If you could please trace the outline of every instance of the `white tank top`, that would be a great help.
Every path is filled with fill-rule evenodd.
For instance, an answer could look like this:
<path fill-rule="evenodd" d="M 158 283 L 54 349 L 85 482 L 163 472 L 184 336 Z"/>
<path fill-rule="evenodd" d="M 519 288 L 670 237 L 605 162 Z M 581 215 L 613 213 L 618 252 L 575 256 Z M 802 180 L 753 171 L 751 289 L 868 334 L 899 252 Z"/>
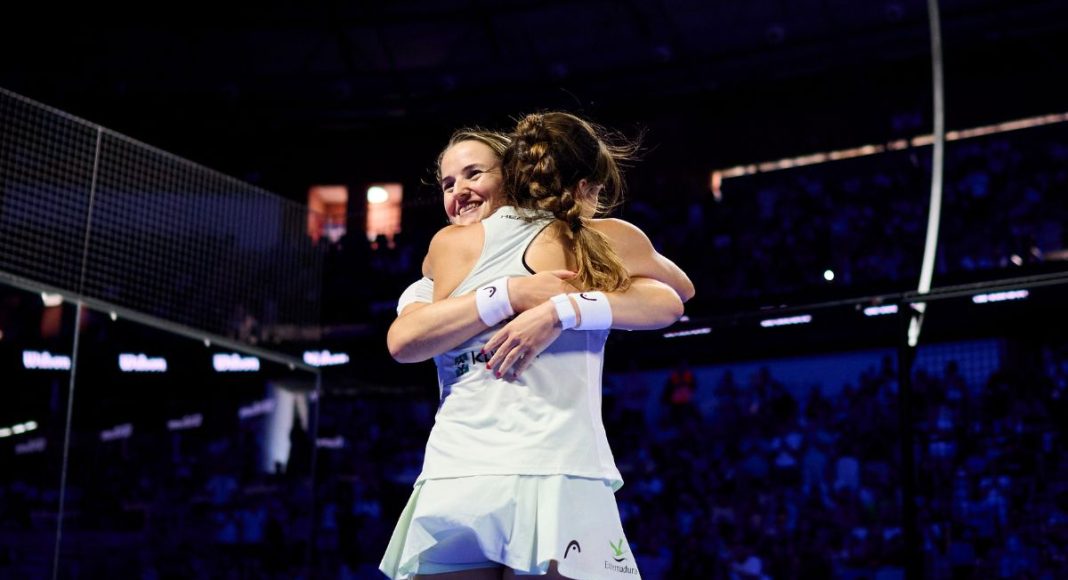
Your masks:
<path fill-rule="evenodd" d="M 503 323 L 434 359 L 438 370 L 440 403 L 427 445 L 422 472 L 418 480 L 479 475 L 550 475 L 559 474 L 607 480 L 615 490 L 623 483 L 609 447 L 601 416 L 601 380 L 604 346 L 609 331 L 564 331 L 525 371 L 518 381 L 499 380 L 485 367 L 489 357 L 478 352 Z M 523 260 L 527 247 L 553 219 L 544 215 L 527 222 L 511 207 L 503 207 L 481 222 L 486 235 L 481 255 L 471 272 L 451 295 L 461 295 L 504 276 L 523 276 L 532 273 Z"/>

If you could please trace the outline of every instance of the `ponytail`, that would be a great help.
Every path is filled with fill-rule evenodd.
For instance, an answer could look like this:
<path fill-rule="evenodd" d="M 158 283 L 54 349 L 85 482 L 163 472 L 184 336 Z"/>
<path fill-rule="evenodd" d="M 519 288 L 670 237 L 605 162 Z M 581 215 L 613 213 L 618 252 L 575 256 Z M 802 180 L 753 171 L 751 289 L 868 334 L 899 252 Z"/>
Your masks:
<path fill-rule="evenodd" d="M 559 223 L 569 249 L 577 260 L 577 276 L 574 282 L 584 290 L 617 291 L 626 289 L 630 283 L 629 274 L 606 236 L 592 227 L 583 215 L 583 205 L 577 197 L 579 182 L 584 179 L 589 183 L 603 185 L 602 191 L 606 198 L 596 200 L 598 211 L 610 209 L 621 195 L 623 182 L 618 162 L 630 158 L 636 148 L 632 143 L 620 146 L 611 144 L 604 130 L 578 117 L 565 113 L 545 113 L 525 116 L 518 124 L 511 144 L 502 157 L 506 194 L 509 204 L 518 208 L 550 212 Z"/>

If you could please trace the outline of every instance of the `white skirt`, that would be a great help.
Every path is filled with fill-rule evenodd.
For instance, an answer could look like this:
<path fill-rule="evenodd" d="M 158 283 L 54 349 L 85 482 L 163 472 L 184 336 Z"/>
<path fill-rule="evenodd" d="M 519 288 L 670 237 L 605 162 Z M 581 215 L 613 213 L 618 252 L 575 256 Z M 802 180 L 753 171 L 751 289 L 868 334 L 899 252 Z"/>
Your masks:
<path fill-rule="evenodd" d="M 603 480 L 563 476 L 488 475 L 427 480 L 417 483 L 395 529 L 380 566 L 381 571 L 394 580 L 411 578 L 414 574 L 434 574 L 476 568 L 505 566 L 514 570 L 517 575 L 545 575 L 552 561 L 557 561 L 560 575 L 577 579 L 638 579 L 640 574 L 623 531 L 612 488 Z"/>

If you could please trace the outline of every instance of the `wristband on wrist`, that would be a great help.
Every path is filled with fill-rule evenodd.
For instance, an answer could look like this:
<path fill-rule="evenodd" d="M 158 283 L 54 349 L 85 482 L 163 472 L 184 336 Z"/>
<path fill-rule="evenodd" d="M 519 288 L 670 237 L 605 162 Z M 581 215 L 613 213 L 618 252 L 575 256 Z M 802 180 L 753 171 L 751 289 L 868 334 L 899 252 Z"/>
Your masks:
<path fill-rule="evenodd" d="M 515 313 L 511 305 L 508 290 L 508 277 L 503 277 L 487 285 L 481 287 L 476 290 L 476 305 L 480 319 L 488 326 L 494 326 L 506 319 L 512 317 Z"/>
<path fill-rule="evenodd" d="M 577 312 L 571 300 L 567 294 L 559 294 L 554 296 L 550 299 L 555 308 L 563 330 L 568 330 L 576 327 Z"/>
<path fill-rule="evenodd" d="M 606 295 L 602 292 L 593 292 L 573 293 L 569 295 L 577 306 L 579 323 L 575 328 L 579 330 L 602 330 L 611 328 L 613 320 L 611 306 Z"/>

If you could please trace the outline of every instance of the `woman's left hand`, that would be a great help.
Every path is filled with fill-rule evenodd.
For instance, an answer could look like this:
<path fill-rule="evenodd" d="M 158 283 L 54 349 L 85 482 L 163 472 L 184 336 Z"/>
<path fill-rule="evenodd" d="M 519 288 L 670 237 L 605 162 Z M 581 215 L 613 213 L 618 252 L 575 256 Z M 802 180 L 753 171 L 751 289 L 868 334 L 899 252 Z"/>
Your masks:
<path fill-rule="evenodd" d="M 562 331 L 554 305 L 547 301 L 518 315 L 493 335 L 484 348 L 485 352 L 494 352 L 488 363 L 488 368 L 494 372 L 498 378 L 516 379 L 533 361 L 541 353 L 559 336 Z"/>

